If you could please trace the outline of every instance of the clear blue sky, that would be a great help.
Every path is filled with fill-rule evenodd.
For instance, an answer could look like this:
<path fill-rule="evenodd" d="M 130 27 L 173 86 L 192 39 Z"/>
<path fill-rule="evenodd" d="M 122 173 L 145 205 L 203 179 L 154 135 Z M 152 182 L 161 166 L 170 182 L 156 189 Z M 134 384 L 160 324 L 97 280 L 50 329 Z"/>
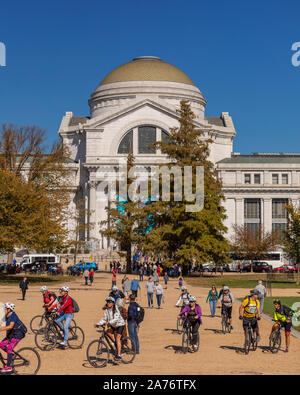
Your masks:
<path fill-rule="evenodd" d="M 292 43 L 300 41 L 300 0 L 247 1 L 201 0 L 127 0 L 101 1 L 53 0 L 48 2 L 15 0 L 1 4 L 0 42 L 4 42 L 7 49 L 7 68 L 0 67 L 0 124 L 10 122 L 29 125 L 35 124 L 47 130 L 48 141 L 52 142 L 57 136 L 57 131 L 62 117 L 66 111 L 72 111 L 77 115 L 89 115 L 88 100 L 91 93 L 111 70 L 137 56 L 149 55 L 158 56 L 186 72 L 208 100 L 206 116 L 218 116 L 223 111 L 229 111 L 238 130 L 233 150 L 243 154 L 255 152 L 300 152 L 300 69 L 292 66 Z"/>

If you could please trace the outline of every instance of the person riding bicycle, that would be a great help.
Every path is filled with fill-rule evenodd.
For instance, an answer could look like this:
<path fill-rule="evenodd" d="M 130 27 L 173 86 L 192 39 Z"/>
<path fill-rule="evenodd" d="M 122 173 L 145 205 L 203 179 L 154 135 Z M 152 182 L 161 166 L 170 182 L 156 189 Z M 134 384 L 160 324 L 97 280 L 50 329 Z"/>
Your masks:
<path fill-rule="evenodd" d="M 57 323 L 61 329 L 64 333 L 64 340 L 59 344 L 65 347 L 68 345 L 69 331 L 69 327 L 71 322 L 74 317 L 74 312 L 73 303 L 71 298 L 69 295 L 69 287 L 65 286 L 64 286 L 59 289 L 59 291 L 61 300 L 60 303 L 58 310 L 56 310 L 56 313 L 60 315 L 59 316 L 56 320 Z M 64 325 L 63 326 L 62 321 L 64 321 Z"/>
<path fill-rule="evenodd" d="M 117 355 L 115 356 L 115 360 L 120 361 L 121 359 L 121 339 L 125 326 L 125 322 L 119 310 L 116 305 L 114 297 L 107 297 L 106 300 L 106 304 L 105 309 L 104 316 L 96 325 L 96 327 L 105 326 L 106 323 L 108 327 L 106 331 L 107 334 L 113 342 L 115 342 L 117 346 Z"/>
<path fill-rule="evenodd" d="M 202 323 L 202 312 L 201 307 L 197 304 L 196 303 L 196 297 L 192 296 L 190 296 L 189 300 L 189 304 L 183 308 L 183 310 L 179 313 L 178 318 L 180 318 L 183 314 L 185 318 L 184 320 L 183 327 L 185 327 L 188 325 L 192 326 L 191 327 L 192 335 L 192 347 L 193 351 L 196 351 L 197 336 L 199 328 Z"/>
<path fill-rule="evenodd" d="M 285 331 L 285 337 L 286 347 L 285 352 L 288 352 L 290 343 L 290 336 L 292 325 L 292 317 L 294 313 L 294 311 L 288 307 L 284 305 L 282 305 L 280 300 L 276 298 L 273 302 L 275 310 L 274 313 L 274 318 L 275 322 L 272 328 L 272 332 L 276 330 L 279 327 L 277 326 L 284 327 Z"/>
<path fill-rule="evenodd" d="M 234 298 L 228 286 L 224 286 L 222 291 L 224 292 L 220 293 L 218 301 L 221 301 L 222 311 L 221 309 L 221 314 L 225 314 L 226 311 L 227 313 L 228 319 L 231 330 L 233 329 L 232 324 L 232 304 L 234 300 Z"/>
<path fill-rule="evenodd" d="M 50 315 L 51 312 L 58 307 L 58 301 L 56 295 L 55 296 L 54 292 L 48 291 L 46 286 L 42 286 L 40 289 L 41 294 L 42 292 L 44 304 L 43 306 L 47 315 Z"/>
<path fill-rule="evenodd" d="M 188 291 L 186 286 L 182 286 L 181 289 L 182 292 L 178 299 L 177 304 L 176 302 L 176 307 L 178 307 L 179 306 L 181 301 L 182 301 L 181 312 L 185 307 L 189 305 L 189 300 L 191 296 L 191 295 Z"/>
<path fill-rule="evenodd" d="M 115 302 L 116 302 L 118 298 L 122 298 L 121 299 L 125 298 L 125 297 L 124 293 L 120 290 L 119 289 L 115 284 L 112 288 L 110 293 L 109 296 L 110 297 L 114 298 Z"/>
<path fill-rule="evenodd" d="M 243 328 L 245 332 L 247 328 L 249 323 L 249 321 L 254 332 L 256 332 L 257 338 L 258 343 L 260 339 L 259 329 L 257 321 L 261 319 L 260 303 L 258 299 L 260 293 L 256 290 L 251 290 L 250 295 L 245 298 L 242 303 L 239 310 L 239 319 L 243 319 Z"/>
<path fill-rule="evenodd" d="M 12 372 L 13 368 L 12 369 L 13 356 L 12 351 L 17 345 L 25 336 L 27 329 L 26 327 L 14 311 L 16 306 L 12 303 L 8 302 L 4 304 L 6 320 L 6 324 L 4 327 L 0 327 L 0 331 L 7 331 L 6 336 L 0 344 L 0 349 L 4 350 L 7 354 L 7 363 L 4 367 L 0 372 L 1 373 L 7 373 Z"/>

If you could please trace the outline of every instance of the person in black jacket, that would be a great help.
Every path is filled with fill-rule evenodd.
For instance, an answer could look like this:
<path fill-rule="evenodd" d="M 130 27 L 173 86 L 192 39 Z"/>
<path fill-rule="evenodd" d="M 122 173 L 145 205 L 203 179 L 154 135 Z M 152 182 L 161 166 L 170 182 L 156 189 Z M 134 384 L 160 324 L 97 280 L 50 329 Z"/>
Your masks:
<path fill-rule="evenodd" d="M 120 290 L 118 288 L 115 284 L 112 288 L 110 293 L 109 296 L 114 298 L 115 301 L 115 303 L 117 299 L 120 298 L 122 299 L 126 297 L 125 296 L 124 293 Z"/>
<path fill-rule="evenodd" d="M 28 281 L 26 277 L 24 277 L 23 280 L 20 281 L 19 286 L 22 292 L 22 300 L 25 300 L 26 290 L 27 292 L 28 286 Z"/>
<path fill-rule="evenodd" d="M 136 322 L 138 312 L 140 308 L 140 307 L 135 301 L 135 295 L 131 294 L 129 298 L 130 302 L 128 309 L 127 315 L 128 327 L 129 336 L 132 338 L 135 343 L 136 349 L 136 354 L 139 354 L 139 344 L 138 331 L 138 327 L 137 320 Z"/>

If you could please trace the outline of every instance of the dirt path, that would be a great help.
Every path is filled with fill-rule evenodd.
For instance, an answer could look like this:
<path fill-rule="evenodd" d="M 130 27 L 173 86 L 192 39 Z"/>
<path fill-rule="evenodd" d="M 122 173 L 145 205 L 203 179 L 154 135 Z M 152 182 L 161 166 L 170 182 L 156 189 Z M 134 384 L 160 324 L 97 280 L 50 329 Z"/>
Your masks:
<path fill-rule="evenodd" d="M 70 293 L 80 305 L 80 311 L 75 317 L 76 322 L 84 330 L 86 338 L 82 350 L 62 350 L 58 349 L 48 352 L 39 351 L 42 359 L 41 374 L 99 374 L 120 375 L 131 374 L 262 374 L 300 374 L 299 362 L 300 340 L 291 337 L 290 352 L 286 354 L 281 351 L 277 354 L 272 354 L 265 349 L 268 344 L 268 338 L 272 323 L 264 319 L 260 322 L 261 340 L 257 351 L 246 355 L 240 352 L 243 342 L 243 333 L 241 323 L 238 318 L 238 303 L 234 303 L 233 314 L 233 333 L 224 335 L 220 331 L 220 309 L 217 309 L 217 317 L 213 318 L 209 317 L 209 306 L 206 300 L 208 289 L 190 286 L 189 291 L 197 297 L 197 302 L 201 305 L 203 313 L 203 324 L 200 330 L 200 351 L 193 354 L 184 354 L 180 353 L 181 337 L 176 331 L 176 319 L 179 309 L 174 307 L 180 292 L 177 280 L 171 280 L 165 293 L 166 302 L 161 309 L 146 309 L 145 319 L 141 326 L 139 333 L 140 343 L 140 354 L 136 356 L 134 363 L 129 365 L 108 366 L 102 369 L 93 369 L 86 360 L 86 350 L 88 343 L 98 337 L 94 325 L 102 316 L 103 301 L 108 294 L 111 282 L 111 274 L 96 274 L 93 286 L 84 287 L 84 281 L 80 278 L 68 284 L 71 289 Z M 42 298 L 38 286 L 32 286 L 27 293 L 25 301 L 20 300 L 20 295 L 16 286 L 2 286 L 0 300 L 3 302 L 10 301 L 16 304 L 16 312 L 29 328 L 29 322 L 34 315 L 41 313 Z M 141 283 L 142 291 L 137 301 L 146 308 L 145 281 Z M 280 296 L 297 295 L 297 290 L 276 290 L 276 295 Z M 29 333 L 20 345 L 34 345 L 34 335 Z M 233 293 L 235 297 L 245 296 L 245 289 L 234 289 Z M 121 277 L 119 276 L 117 285 L 121 286 Z"/>

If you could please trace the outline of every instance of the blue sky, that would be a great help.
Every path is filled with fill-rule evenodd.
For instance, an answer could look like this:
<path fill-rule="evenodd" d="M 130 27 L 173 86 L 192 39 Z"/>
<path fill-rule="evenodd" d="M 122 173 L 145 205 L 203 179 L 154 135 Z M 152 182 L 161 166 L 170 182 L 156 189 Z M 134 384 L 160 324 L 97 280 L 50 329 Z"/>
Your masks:
<path fill-rule="evenodd" d="M 251 1 L 191 0 L 185 2 L 177 0 L 153 0 L 101 1 L 53 0 L 49 2 L 19 0 L 1 4 L 0 42 L 5 43 L 7 51 L 7 67 L 0 67 L 0 124 L 9 122 L 28 125 L 34 124 L 46 130 L 49 144 L 57 137 L 57 131 L 62 117 L 66 111 L 72 111 L 77 115 L 89 115 L 88 100 L 92 92 L 112 69 L 138 56 L 149 55 L 158 56 L 186 72 L 208 100 L 206 116 L 218 116 L 223 111 L 229 111 L 238 130 L 233 151 L 245 154 L 255 152 L 300 152 L 300 67 L 293 67 L 291 46 L 295 42 L 300 42 L 300 2 L 296 0 Z"/>

